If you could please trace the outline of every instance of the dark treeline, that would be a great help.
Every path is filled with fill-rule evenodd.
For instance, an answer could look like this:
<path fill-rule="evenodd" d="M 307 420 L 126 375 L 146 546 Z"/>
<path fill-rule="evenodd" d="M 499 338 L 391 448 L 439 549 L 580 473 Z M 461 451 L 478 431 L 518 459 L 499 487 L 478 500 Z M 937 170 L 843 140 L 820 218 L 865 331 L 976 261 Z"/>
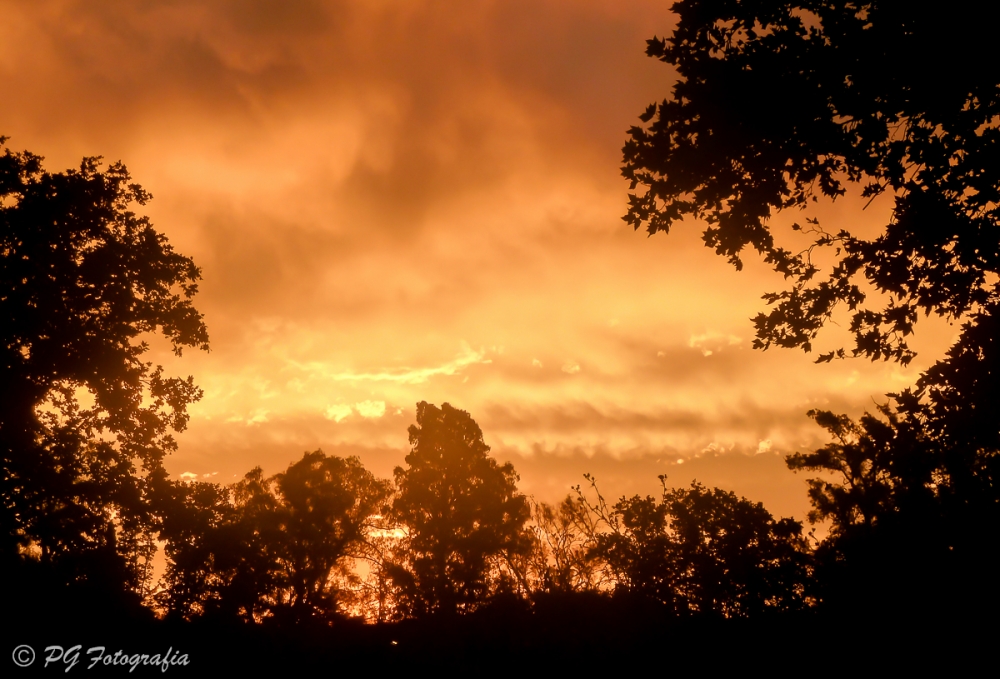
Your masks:
<path fill-rule="evenodd" d="M 631 595 L 655 604 L 674 616 L 747 617 L 806 610 L 812 603 L 812 554 L 798 521 L 774 519 L 760 504 L 696 484 L 684 489 L 663 488 L 662 496 L 622 498 L 611 506 L 592 483 L 588 493 L 581 489 L 556 506 L 533 502 L 517 491 L 514 468 L 494 462 L 477 424 L 464 411 L 420 402 L 410 436 L 413 449 L 392 482 L 376 480 L 354 457 L 346 460 L 313 451 L 273 478 L 264 478 L 259 467 L 229 488 L 206 483 L 174 484 L 161 531 L 170 565 L 160 591 L 152 597 L 167 615 L 187 619 L 206 616 L 241 620 L 245 623 L 319 621 L 332 623 L 353 615 L 375 622 L 474 612 L 499 602 L 530 608 L 540 596 Z"/>
<path fill-rule="evenodd" d="M 648 53 L 676 67 L 679 78 L 670 98 L 650 106 L 629 134 L 623 171 L 633 188 L 627 221 L 654 234 L 689 216 L 706 221 L 705 242 L 738 266 L 745 246 L 755 248 L 793 287 L 764 297 L 772 309 L 754 319 L 758 345 L 812 349 L 821 328 L 844 306 L 856 345 L 822 354 L 819 363 L 857 356 L 908 364 L 913 355 L 906 342 L 922 309 L 963 323 L 953 347 L 916 382 L 858 420 L 823 410 L 808 413 L 831 435 L 828 446 L 787 457 L 789 469 L 807 473 L 812 522 L 823 522 L 828 535 L 817 542 L 793 519 L 773 517 L 761 504 L 703 484 L 676 489 L 662 476 L 659 494 L 605 499 L 593 477 L 553 507 L 522 495 L 514 467 L 495 461 L 469 412 L 419 402 L 407 457 L 392 479 L 376 479 L 359 461 L 310 452 L 272 477 L 256 467 L 231 486 L 171 479 L 162 466 L 200 393 L 193 380 L 170 377 L 144 359 L 150 332 L 165 336 L 177 351 L 208 348 L 208 332 L 192 301 L 201 272 L 133 209 L 150 199 L 121 166 L 85 159 L 78 170 L 50 174 L 32 153 L 6 150 L 0 158 L 0 328 L 1 553 L 6 618 L 43 647 L 57 633 L 108 643 L 107 629 L 124 641 L 189 645 L 207 667 L 342 663 L 478 662 L 500 651 L 525 657 L 613 662 L 669 649 L 673 666 L 706 664 L 706 647 L 739 648 L 739 659 L 785 657 L 821 642 L 828 656 L 843 634 L 904 635 L 911 651 L 975 632 L 1000 603 L 995 572 L 1000 505 L 1000 384 L 998 380 L 1000 233 L 997 222 L 1000 68 L 984 46 L 994 23 L 955 12 L 928 18 L 906 3 L 728 2 L 677 2 L 678 26 L 672 38 L 649 40 Z M 767 220 L 776 212 L 843 195 L 846 183 L 860 183 L 863 195 L 894 200 L 891 220 L 874 240 L 824 230 L 815 219 L 793 230 L 807 245 L 797 254 L 776 244 Z M 838 262 L 824 281 L 811 256 L 831 247 Z M 764 90 L 774 101 L 767 109 L 749 104 Z M 166 560 L 162 578 L 152 572 L 157 553 Z"/>

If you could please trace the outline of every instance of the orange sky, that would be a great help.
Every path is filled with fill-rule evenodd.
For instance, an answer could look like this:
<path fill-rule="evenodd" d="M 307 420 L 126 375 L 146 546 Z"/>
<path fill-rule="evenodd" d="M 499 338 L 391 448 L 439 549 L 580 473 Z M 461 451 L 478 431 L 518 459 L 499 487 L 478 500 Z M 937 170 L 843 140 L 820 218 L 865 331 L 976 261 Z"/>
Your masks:
<path fill-rule="evenodd" d="M 660 472 L 678 486 L 696 478 L 764 502 L 774 514 L 805 516 L 805 479 L 785 470 L 782 455 L 826 441 L 804 412 L 815 406 L 858 415 L 886 393 L 907 386 L 940 352 L 957 330 L 924 321 L 912 367 L 845 361 L 819 366 L 798 351 L 751 351 L 751 316 L 764 308 L 759 296 L 783 284 L 751 257 L 741 274 L 701 245 L 697 223 L 653 239 L 624 225 L 627 185 L 618 174 L 626 132 L 649 103 L 669 93 L 672 70 L 644 55 L 645 39 L 672 31 L 669 2 L 576 0 L 284 2 L 2 2 L 0 130 L 11 147 L 41 154 L 52 171 L 76 165 L 84 154 L 125 161 L 136 180 L 156 197 L 145 212 L 176 247 L 202 267 L 204 279 L 196 302 L 210 329 L 212 352 L 175 359 L 160 349 L 151 359 L 193 376 L 206 393 L 167 468 L 226 483 L 258 464 L 273 474 L 308 450 L 357 455 L 383 477 L 403 459 L 417 400 L 451 404 L 472 413 L 499 459 L 513 461 L 525 492 L 556 501 L 589 470 L 608 495 L 656 492 Z M 888 196 L 864 211 L 850 198 L 817 209 L 827 227 L 871 230 L 886 216 Z M 819 343 L 822 349 L 839 341 L 835 328 Z"/>

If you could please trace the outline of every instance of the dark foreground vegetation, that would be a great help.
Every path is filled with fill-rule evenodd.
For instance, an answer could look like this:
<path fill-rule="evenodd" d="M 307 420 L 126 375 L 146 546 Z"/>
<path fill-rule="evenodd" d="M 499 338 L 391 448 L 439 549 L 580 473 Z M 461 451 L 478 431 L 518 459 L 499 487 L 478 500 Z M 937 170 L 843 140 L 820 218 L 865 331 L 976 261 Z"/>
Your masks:
<path fill-rule="evenodd" d="M 799 522 L 773 517 L 761 504 L 697 484 L 646 497 L 603 498 L 593 478 L 555 507 L 537 503 L 518 492 L 516 471 L 492 457 L 472 416 L 449 405 L 418 404 L 409 455 L 391 480 L 375 478 L 359 461 L 310 452 L 273 477 L 255 468 L 233 486 L 173 481 L 162 466 L 201 391 L 143 361 L 145 333 L 161 333 L 180 350 L 207 348 L 208 332 L 191 302 L 200 271 L 133 209 L 149 198 L 120 164 L 104 169 L 92 158 L 72 172 L 46 173 L 38 156 L 7 150 L 0 158 L 2 383 L 0 429 L 4 611 L 10 644 L 104 646 L 148 654 L 181 649 L 203 668 L 406 668 L 422 663 L 506 674 L 532 663 L 626 664 L 647 658 L 666 668 L 853 657 L 866 639 L 886 664 L 946 664 L 987 649 L 998 604 L 1000 389 L 998 385 L 1000 80 L 987 33 L 995 24 L 953 5 L 941 15 L 922 15 L 909 2 L 704 2 L 675 4 L 681 21 L 671 39 L 649 41 L 649 53 L 676 67 L 680 78 L 671 97 L 648 109 L 626 145 L 624 172 L 635 188 L 627 221 L 655 233 L 690 215 L 706 221 L 705 242 L 738 266 L 749 244 L 793 286 L 765 297 L 772 309 L 754 319 L 759 345 L 812 349 L 821 327 L 843 307 L 857 346 L 820 355 L 820 363 L 854 356 L 907 363 L 914 356 L 906 343 L 921 310 L 963 323 L 956 343 L 918 382 L 857 421 L 824 410 L 809 413 L 832 437 L 827 447 L 788 457 L 789 468 L 819 475 L 808 483 L 813 520 L 828 523 L 829 537 L 811 543 Z M 815 195 L 837 198 L 852 184 L 895 201 L 891 220 L 874 240 L 826 230 L 814 220 L 791 236 L 806 239 L 799 254 L 778 245 L 766 220 L 780 210 L 807 207 Z M 167 560 L 166 574 L 154 583 L 151 566 L 160 542 Z M 823 281 L 813 258 L 829 248 L 835 262 Z"/>

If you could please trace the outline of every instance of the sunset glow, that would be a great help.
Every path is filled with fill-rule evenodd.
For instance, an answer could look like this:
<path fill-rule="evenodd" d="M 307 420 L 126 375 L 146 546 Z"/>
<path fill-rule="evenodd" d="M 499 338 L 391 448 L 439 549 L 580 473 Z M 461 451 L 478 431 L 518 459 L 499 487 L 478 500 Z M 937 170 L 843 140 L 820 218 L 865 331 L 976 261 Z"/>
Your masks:
<path fill-rule="evenodd" d="M 751 317 L 766 307 L 760 295 L 782 287 L 782 279 L 748 253 L 741 273 L 701 244 L 699 223 L 651 238 L 624 224 L 628 186 L 620 175 L 622 145 L 639 112 L 670 90 L 673 73 L 643 53 L 646 38 L 670 33 L 674 21 L 663 2 L 366 2 L 99 3 L 71 2 L 4 3 L 0 62 L 5 86 L 0 125 L 10 147 L 40 153 L 51 171 L 77 165 L 83 155 L 121 161 L 155 200 L 142 209 L 178 251 L 193 258 L 204 275 L 195 303 L 208 325 L 211 350 L 175 357 L 160 339 L 148 358 L 172 374 L 193 375 L 204 394 L 166 467 L 174 476 L 231 482 L 256 465 L 273 475 L 308 450 L 359 456 L 367 468 L 385 479 L 404 460 L 416 402 L 449 403 L 473 415 L 497 459 L 514 463 L 524 493 L 557 502 L 590 471 L 608 496 L 657 492 L 656 474 L 666 473 L 677 487 L 696 479 L 764 503 L 776 515 L 806 517 L 805 480 L 785 469 L 784 455 L 824 444 L 826 436 L 804 413 L 817 406 L 857 416 L 915 380 L 953 340 L 958 329 L 921 319 L 917 359 L 907 367 L 857 360 L 818 365 L 800 351 L 754 351 Z M 850 196 L 809 213 L 831 221 L 862 213 L 878 228 L 891 206 L 888 195 L 860 213 L 865 200 Z M 864 234 L 867 224 L 844 224 Z"/>

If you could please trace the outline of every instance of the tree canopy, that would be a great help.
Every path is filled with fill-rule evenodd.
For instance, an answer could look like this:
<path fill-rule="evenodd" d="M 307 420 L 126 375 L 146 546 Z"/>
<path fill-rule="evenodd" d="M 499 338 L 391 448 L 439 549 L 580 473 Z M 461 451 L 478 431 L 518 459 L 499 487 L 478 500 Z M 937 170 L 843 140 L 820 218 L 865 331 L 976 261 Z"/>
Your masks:
<path fill-rule="evenodd" d="M 201 316 L 191 303 L 201 273 L 191 260 L 175 252 L 148 219 L 131 211 L 151 198 L 118 162 L 102 170 L 99 158 L 85 158 L 78 169 L 59 173 L 44 172 L 40 156 L 6 149 L 0 157 L 0 383 L 0 437 L 3 552 L 7 559 L 26 553 L 57 569 L 67 567 L 61 578 L 72 580 L 115 576 L 135 588 L 148 574 L 154 519 L 151 502 L 154 487 L 165 481 L 162 457 L 176 447 L 171 432 L 181 431 L 187 423 L 186 406 L 201 396 L 191 379 L 171 378 L 142 358 L 148 348 L 143 336 L 162 333 L 179 355 L 183 347 L 208 348 L 208 335 Z M 82 568 L 89 555 L 104 565 Z"/>
<path fill-rule="evenodd" d="M 577 487 L 578 500 L 601 524 L 592 536 L 591 553 L 608 565 L 617 589 L 663 603 L 679 614 L 714 615 L 728 617 L 754 617 L 765 613 L 794 611 L 806 608 L 810 564 L 809 549 L 800 523 L 792 519 L 775 520 L 763 506 L 718 488 L 709 489 L 694 481 L 690 488 L 667 488 L 665 475 L 660 477 L 662 492 L 660 500 L 650 496 L 623 497 L 611 507 L 597 491 L 594 479 L 587 475 L 597 496 L 593 505 Z"/>
<path fill-rule="evenodd" d="M 376 479 L 356 457 L 340 458 L 314 450 L 274 477 L 265 477 L 260 467 L 251 470 L 242 481 L 227 487 L 204 483 L 178 484 L 164 527 L 169 565 L 162 601 L 168 610 L 183 617 L 208 614 L 252 622 L 272 618 L 295 621 L 332 619 L 343 612 L 341 583 L 350 579 L 351 558 L 361 557 L 374 516 L 384 511 L 391 483 Z"/>
<path fill-rule="evenodd" d="M 498 558 L 506 552 L 516 552 L 528 547 L 523 527 L 529 516 L 527 500 L 516 488 L 518 477 L 510 463 L 500 465 L 490 455 L 479 427 L 468 413 L 445 403 L 439 408 L 421 401 L 417 406 L 417 423 L 408 429 L 412 449 L 405 459 L 407 466 L 395 468 L 397 495 L 393 506 L 395 516 L 406 528 L 408 535 L 404 544 L 406 558 L 395 570 L 394 579 L 401 588 L 402 606 L 412 612 L 454 612 L 468 609 L 486 600 L 491 592 L 490 576 Z"/>
<path fill-rule="evenodd" d="M 742 251 L 750 245 L 793 283 L 790 289 L 765 296 L 773 309 L 754 318 L 758 346 L 800 347 L 809 351 L 818 332 L 840 304 L 850 309 L 855 355 L 909 362 L 913 355 L 906 342 L 920 310 L 956 319 L 997 301 L 1000 252 L 997 205 L 1000 198 L 1000 66 L 991 49 L 997 7 L 967 2 L 951 3 L 945 12 L 931 12 L 901 0 L 846 2 L 823 0 L 684 0 L 672 6 L 679 19 L 673 36 L 648 40 L 647 54 L 674 66 L 679 77 L 669 98 L 648 107 L 624 148 L 623 175 L 644 191 L 631 194 L 627 222 L 656 234 L 687 216 L 705 220 L 704 242 L 740 268 Z M 869 240 L 845 228 L 827 232 L 817 222 L 808 228 L 813 244 L 797 254 L 783 247 L 767 223 L 778 211 L 805 208 L 818 197 L 842 197 L 853 184 L 867 197 L 891 194 L 895 208 L 881 235 Z M 817 248 L 835 248 L 837 263 L 824 277 L 812 258 Z M 873 307 L 860 278 L 883 296 L 882 308 Z M 842 349 L 822 356 L 826 360 L 844 353 Z"/>
<path fill-rule="evenodd" d="M 823 410 L 809 413 L 834 439 L 818 451 L 791 455 L 790 468 L 827 473 L 809 482 L 814 519 L 831 521 L 831 534 L 821 550 L 821 581 L 841 583 L 829 590 L 874 601 L 874 592 L 895 588 L 901 600 L 941 598 L 927 589 L 982 562 L 982 535 L 994 532 L 1000 519 L 1000 437 L 997 320 L 1000 309 L 1000 68 L 991 48 L 997 6 L 958 1 L 939 13 L 899 0 L 844 2 L 825 0 L 683 0 L 673 5 L 679 21 L 672 37 L 648 40 L 646 53 L 675 67 L 678 78 L 670 97 L 647 108 L 625 146 L 623 173 L 633 188 L 626 222 L 655 234 L 690 216 L 705 221 L 704 242 L 740 268 L 743 249 L 752 247 L 792 284 L 788 290 L 763 295 L 772 309 L 755 317 L 756 348 L 799 347 L 807 351 L 839 306 L 846 305 L 855 344 L 851 355 L 909 363 L 914 354 L 906 342 L 921 311 L 964 323 L 956 343 L 915 384 L 858 421 Z M 879 234 L 870 238 L 853 234 L 850 223 L 829 231 L 807 212 L 815 201 L 843 197 L 851 188 L 870 202 L 882 194 L 892 198 L 892 213 Z M 768 221 L 780 211 L 806 210 L 805 249 L 790 251 Z M 815 255 L 832 249 L 833 265 L 822 270 Z M 821 355 L 817 362 L 848 356 L 842 347 Z M 846 564 L 852 572 L 845 577 L 829 575 Z M 882 576 L 870 578 L 875 563 Z"/>

